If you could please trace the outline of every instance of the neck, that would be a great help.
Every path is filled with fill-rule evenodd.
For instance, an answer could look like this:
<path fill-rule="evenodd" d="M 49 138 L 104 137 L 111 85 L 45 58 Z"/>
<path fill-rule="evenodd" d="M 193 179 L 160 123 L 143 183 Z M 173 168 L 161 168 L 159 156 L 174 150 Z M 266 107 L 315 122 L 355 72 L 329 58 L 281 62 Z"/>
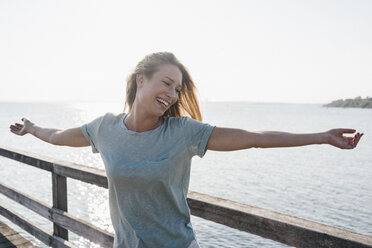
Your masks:
<path fill-rule="evenodd" d="M 124 122 L 124 123 L 128 129 L 137 132 L 142 132 L 152 130 L 158 127 L 162 124 L 163 120 L 164 119 L 160 116 L 151 116 L 147 115 L 144 113 L 139 111 L 135 111 L 135 109 L 131 109 L 133 110 L 125 117 Z"/>

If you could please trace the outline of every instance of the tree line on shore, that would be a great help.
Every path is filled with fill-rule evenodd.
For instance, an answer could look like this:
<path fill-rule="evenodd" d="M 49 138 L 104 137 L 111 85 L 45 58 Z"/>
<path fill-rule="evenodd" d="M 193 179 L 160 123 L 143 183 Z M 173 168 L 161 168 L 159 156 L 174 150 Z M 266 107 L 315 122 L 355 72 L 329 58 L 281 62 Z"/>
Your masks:
<path fill-rule="evenodd" d="M 364 99 L 360 96 L 357 97 L 353 99 L 341 99 L 333 101 L 330 103 L 323 105 L 325 107 L 334 107 L 353 108 L 372 108 L 372 97 L 368 97 L 368 96 Z"/>

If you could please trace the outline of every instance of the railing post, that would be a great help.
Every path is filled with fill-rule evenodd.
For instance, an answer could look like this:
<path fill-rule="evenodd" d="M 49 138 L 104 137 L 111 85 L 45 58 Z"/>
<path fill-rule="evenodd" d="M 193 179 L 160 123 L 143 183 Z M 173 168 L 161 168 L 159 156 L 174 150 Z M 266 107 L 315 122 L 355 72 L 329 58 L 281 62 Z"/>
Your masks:
<path fill-rule="evenodd" d="M 53 207 L 56 208 L 60 209 L 67 212 L 67 182 L 66 177 L 58 175 L 52 172 L 52 180 L 53 202 Z M 66 240 L 68 240 L 68 230 L 56 224 L 53 224 L 54 228 L 54 235 L 56 235 Z"/>

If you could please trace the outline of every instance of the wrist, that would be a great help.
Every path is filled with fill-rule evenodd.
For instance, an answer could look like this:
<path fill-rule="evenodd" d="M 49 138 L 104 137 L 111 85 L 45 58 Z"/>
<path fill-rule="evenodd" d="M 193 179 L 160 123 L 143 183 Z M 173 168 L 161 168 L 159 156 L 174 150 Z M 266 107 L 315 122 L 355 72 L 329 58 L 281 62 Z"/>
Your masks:
<path fill-rule="evenodd" d="M 320 133 L 320 140 L 319 144 L 329 144 L 330 142 L 329 143 L 330 136 L 328 132 L 322 132 L 324 133 Z"/>
<path fill-rule="evenodd" d="M 32 124 L 29 129 L 28 132 L 29 133 L 35 136 L 36 136 L 36 125 L 34 124 Z"/>

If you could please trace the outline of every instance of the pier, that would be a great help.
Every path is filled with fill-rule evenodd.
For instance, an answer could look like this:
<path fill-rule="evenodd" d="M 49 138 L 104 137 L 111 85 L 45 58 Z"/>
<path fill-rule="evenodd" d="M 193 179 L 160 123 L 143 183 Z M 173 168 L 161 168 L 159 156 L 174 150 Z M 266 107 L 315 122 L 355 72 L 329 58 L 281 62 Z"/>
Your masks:
<path fill-rule="evenodd" d="M 6 208 L 0 204 L 0 214 L 22 228 L 48 246 L 57 247 L 75 247 L 69 240 L 68 235 L 70 231 L 104 247 L 112 247 L 114 235 L 70 214 L 67 205 L 67 184 L 66 179 L 70 178 L 108 189 L 107 178 L 104 171 L 87 166 L 68 162 L 0 146 L 0 156 L 18 161 L 26 165 L 49 171 L 52 176 L 53 205 L 51 206 L 38 200 L 7 185 L 4 178 L 0 178 L 0 193 L 49 220 L 53 223 L 53 232 L 49 232 L 11 209 Z M 192 215 L 196 216 L 237 229 L 292 246 L 299 247 L 332 247 L 339 248 L 348 247 L 372 248 L 372 236 L 358 233 L 347 230 L 268 210 L 189 190 L 187 199 Z"/>
<path fill-rule="evenodd" d="M 16 247 L 23 248 L 35 248 L 38 247 L 34 245 L 29 241 L 22 236 L 17 232 L 4 223 L 0 221 L 0 248 L 12 248 Z"/>

